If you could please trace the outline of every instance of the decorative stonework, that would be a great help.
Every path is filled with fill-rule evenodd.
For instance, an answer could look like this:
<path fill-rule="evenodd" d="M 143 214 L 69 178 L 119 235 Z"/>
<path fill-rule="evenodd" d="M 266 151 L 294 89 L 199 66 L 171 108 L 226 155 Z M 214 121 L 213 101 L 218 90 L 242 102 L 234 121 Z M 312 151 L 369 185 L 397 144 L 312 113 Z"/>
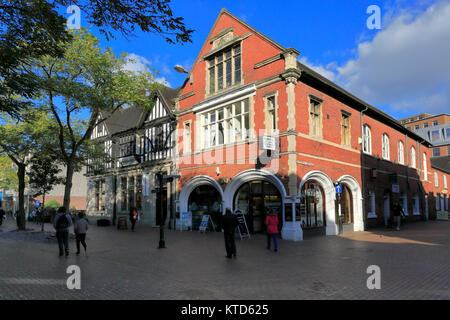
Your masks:
<path fill-rule="evenodd" d="M 287 70 L 281 74 L 282 79 L 287 83 L 285 84 L 292 84 L 296 85 L 302 74 L 298 69 L 289 69 Z"/>

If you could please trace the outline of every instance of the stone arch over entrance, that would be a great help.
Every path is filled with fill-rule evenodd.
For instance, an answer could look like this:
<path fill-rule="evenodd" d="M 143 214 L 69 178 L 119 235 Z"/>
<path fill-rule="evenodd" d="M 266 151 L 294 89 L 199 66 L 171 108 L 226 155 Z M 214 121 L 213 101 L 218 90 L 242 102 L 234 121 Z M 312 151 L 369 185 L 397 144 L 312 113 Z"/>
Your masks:
<path fill-rule="evenodd" d="M 363 215 L 362 202 L 362 194 L 360 186 L 356 179 L 350 175 L 343 175 L 338 180 L 339 183 L 344 184 L 350 189 L 352 196 L 353 207 L 353 211 L 354 225 L 353 224 L 354 231 L 363 231 L 364 229 Z"/>
<path fill-rule="evenodd" d="M 318 171 L 310 171 L 303 177 L 300 183 L 298 191 L 298 196 L 300 199 L 302 188 L 307 181 L 313 180 L 317 182 L 321 187 L 325 195 L 325 208 L 326 230 L 325 228 L 326 235 L 336 235 L 338 232 L 338 227 L 336 223 L 335 210 L 335 198 L 336 200 L 334 184 L 331 179 L 324 172 Z"/>
<path fill-rule="evenodd" d="M 242 172 L 233 177 L 226 187 L 223 198 L 224 208 L 228 207 L 233 208 L 233 202 L 234 196 L 242 184 L 255 180 L 259 180 L 266 181 L 272 184 L 277 188 L 281 195 L 282 201 L 284 204 L 286 196 L 286 191 L 282 183 L 278 177 L 272 173 L 265 170 L 250 169 Z M 284 221 L 284 207 L 282 204 L 282 215 Z"/>
<path fill-rule="evenodd" d="M 189 197 L 193 190 L 198 187 L 202 185 L 208 185 L 216 189 L 220 194 L 223 203 L 224 196 L 223 191 L 217 181 L 210 177 L 205 175 L 200 175 L 202 176 L 197 176 L 191 179 L 182 187 L 179 198 L 180 212 L 184 212 L 188 211 L 188 205 Z"/>

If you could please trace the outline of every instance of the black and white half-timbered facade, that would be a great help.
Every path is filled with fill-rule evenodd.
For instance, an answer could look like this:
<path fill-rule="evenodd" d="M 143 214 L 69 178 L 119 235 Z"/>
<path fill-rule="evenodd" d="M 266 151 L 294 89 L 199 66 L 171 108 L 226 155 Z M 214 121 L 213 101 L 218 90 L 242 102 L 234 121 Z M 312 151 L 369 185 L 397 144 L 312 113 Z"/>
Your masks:
<path fill-rule="evenodd" d="M 154 99 L 154 106 L 149 110 L 136 106 L 119 110 L 110 115 L 101 115 L 91 137 L 103 148 L 105 155 L 105 161 L 89 161 L 87 169 L 88 184 L 87 203 L 87 215 L 102 217 L 113 220 L 120 216 L 127 215 L 132 207 L 136 207 L 140 216 L 140 223 L 155 226 L 159 225 L 160 209 L 166 225 L 174 213 L 174 198 L 175 186 L 170 183 L 163 186 L 162 192 L 158 192 L 159 184 L 155 177 L 156 173 L 171 174 L 175 169 L 173 158 L 175 147 L 175 138 L 176 118 L 174 114 L 175 100 L 179 90 L 164 87 L 155 93 L 150 95 L 149 99 Z"/>

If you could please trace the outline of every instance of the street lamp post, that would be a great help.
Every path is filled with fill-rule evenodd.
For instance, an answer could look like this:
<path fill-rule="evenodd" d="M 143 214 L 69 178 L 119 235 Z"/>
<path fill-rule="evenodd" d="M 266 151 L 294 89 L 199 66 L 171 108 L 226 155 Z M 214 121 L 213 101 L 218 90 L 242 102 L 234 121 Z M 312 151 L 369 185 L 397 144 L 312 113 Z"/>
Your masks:
<path fill-rule="evenodd" d="M 163 197 L 163 184 L 166 183 L 171 182 L 175 179 L 178 179 L 182 176 L 178 175 L 165 175 L 161 172 L 160 172 L 156 174 L 156 176 L 159 181 L 159 183 L 160 203 L 158 204 L 160 209 L 159 211 L 160 231 L 160 237 L 159 244 L 158 248 L 165 248 L 164 228 L 163 217 L 163 204 L 164 206 Z"/>

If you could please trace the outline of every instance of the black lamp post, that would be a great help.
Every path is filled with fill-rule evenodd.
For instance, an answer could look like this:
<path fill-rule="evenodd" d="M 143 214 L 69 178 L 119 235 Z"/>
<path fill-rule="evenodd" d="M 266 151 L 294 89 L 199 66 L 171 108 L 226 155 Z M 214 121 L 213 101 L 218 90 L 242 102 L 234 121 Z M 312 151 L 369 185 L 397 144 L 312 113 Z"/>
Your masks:
<path fill-rule="evenodd" d="M 166 183 L 171 182 L 175 179 L 178 179 L 182 176 L 178 175 L 165 175 L 161 172 L 160 172 L 156 174 L 157 179 L 159 183 L 160 203 L 158 204 L 160 208 L 159 212 L 160 230 L 160 237 L 159 244 L 158 248 L 165 248 L 164 230 L 163 215 L 163 204 L 164 206 L 163 197 L 163 184 Z"/>

